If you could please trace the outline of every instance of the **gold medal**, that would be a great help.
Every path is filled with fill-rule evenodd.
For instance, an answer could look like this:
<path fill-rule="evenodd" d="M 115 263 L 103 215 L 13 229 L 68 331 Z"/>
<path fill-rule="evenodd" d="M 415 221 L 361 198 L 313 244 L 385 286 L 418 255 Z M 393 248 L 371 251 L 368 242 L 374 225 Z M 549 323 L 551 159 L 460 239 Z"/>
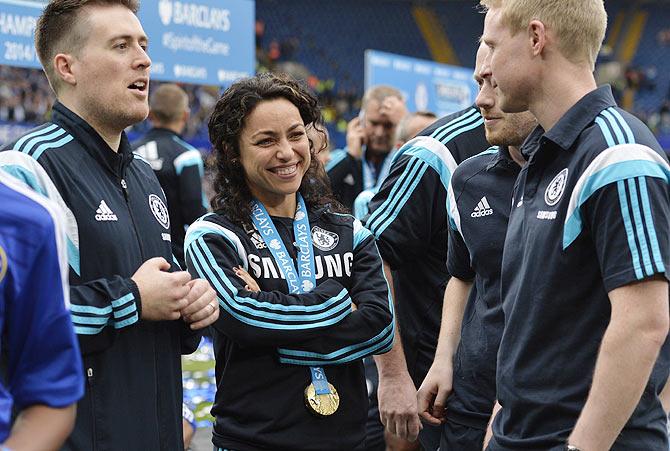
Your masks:
<path fill-rule="evenodd" d="M 313 383 L 311 383 L 304 389 L 305 403 L 309 411 L 317 416 L 322 417 L 330 416 L 336 412 L 339 406 L 340 399 L 336 389 L 332 384 L 328 384 L 330 391 L 328 394 L 317 394 Z"/>

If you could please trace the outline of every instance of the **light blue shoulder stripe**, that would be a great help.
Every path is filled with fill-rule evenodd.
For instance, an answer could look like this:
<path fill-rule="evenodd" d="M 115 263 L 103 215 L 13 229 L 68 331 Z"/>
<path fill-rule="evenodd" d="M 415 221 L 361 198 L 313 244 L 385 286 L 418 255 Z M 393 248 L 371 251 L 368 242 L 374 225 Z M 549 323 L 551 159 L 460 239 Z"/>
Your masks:
<path fill-rule="evenodd" d="M 60 128 L 56 124 L 52 124 L 44 128 L 27 134 L 20 138 L 14 145 L 12 150 L 19 151 L 21 147 L 24 143 L 30 139 L 49 133 L 58 128 Z"/>
<path fill-rule="evenodd" d="M 481 117 L 473 123 L 469 125 L 452 132 L 451 134 L 445 137 L 440 139 L 441 142 L 445 143 L 449 142 L 460 135 L 466 132 L 474 129 L 484 124 L 484 119 Z"/>
<path fill-rule="evenodd" d="M 354 249 L 356 249 L 363 241 L 372 236 L 372 234 L 367 228 L 363 227 L 362 227 L 354 233 Z"/>
<path fill-rule="evenodd" d="M 445 142 L 439 136 L 444 136 L 455 130 L 459 127 L 463 125 L 467 124 L 474 120 L 478 117 L 481 117 L 480 113 L 475 109 L 473 107 L 471 110 L 463 115 L 452 120 L 451 121 L 435 130 L 430 136 L 440 141 Z"/>
<path fill-rule="evenodd" d="M 626 136 L 626 142 L 631 143 L 636 143 L 635 138 L 631 128 L 627 122 L 615 108 L 612 107 L 606 110 L 608 112 L 612 115 L 619 121 L 619 125 L 622 127 L 624 132 Z"/>
<path fill-rule="evenodd" d="M 642 203 L 646 225 L 647 232 L 649 236 L 654 261 L 659 272 L 665 272 L 665 268 L 661 254 L 652 214 L 651 215 L 651 210 L 646 180 L 645 178 L 639 177 L 638 179 L 640 187 L 640 196 Z"/>
<path fill-rule="evenodd" d="M 599 116 L 595 120 L 596 124 L 598 125 L 602 132 L 608 147 L 614 147 L 616 144 L 607 124 L 603 118 Z"/>
<path fill-rule="evenodd" d="M 61 137 L 67 134 L 65 130 L 60 127 L 53 132 L 46 135 L 41 135 L 32 139 L 27 142 L 21 151 L 22 153 L 29 154 L 35 146 L 46 141 Z"/>
<path fill-rule="evenodd" d="M 624 133 L 622 129 L 612 114 L 607 110 L 601 112 L 603 117 L 607 119 L 615 135 L 617 144 L 621 144 L 626 143 L 626 137 L 624 137 Z"/>
<path fill-rule="evenodd" d="M 366 225 L 371 232 L 378 238 L 383 232 L 391 221 L 397 217 L 400 211 L 412 194 L 428 167 L 428 164 L 417 158 L 416 158 L 411 169 L 403 174 L 401 178 L 396 182 L 388 198 L 384 202 L 370 217 Z M 382 226 L 386 223 L 388 223 L 386 227 Z"/>
<path fill-rule="evenodd" d="M 477 154 L 467 158 L 460 163 L 461 164 L 465 163 L 466 162 L 480 157 L 488 155 L 497 154 L 499 151 L 499 146 L 492 146 L 487 149 Z"/>
<path fill-rule="evenodd" d="M 652 161 L 640 160 L 632 161 L 628 160 L 612 164 L 593 174 L 587 178 L 579 194 L 578 201 L 576 207 L 568 218 L 564 226 L 563 249 L 566 249 L 580 234 L 583 226 L 580 207 L 599 189 L 609 184 L 630 178 L 641 177 L 648 177 L 659 178 L 667 182 L 670 181 L 670 169 Z"/>
<path fill-rule="evenodd" d="M 73 140 L 73 138 L 70 134 L 53 143 L 46 143 L 39 146 L 36 150 L 32 156 L 37 161 L 44 151 L 55 148 L 61 147 Z"/>
<path fill-rule="evenodd" d="M 633 262 L 633 267 L 638 280 L 642 279 L 643 275 L 640 263 L 640 259 L 635 241 L 633 227 L 629 211 L 626 191 L 625 188 L 625 184 L 623 180 L 619 180 L 617 183 L 620 205 L 625 230 L 626 230 L 627 239 Z"/>
<path fill-rule="evenodd" d="M 325 169 L 327 173 L 335 167 L 347 157 L 348 153 L 346 149 L 336 149 L 331 152 L 329 161 L 325 164 Z"/>
<path fill-rule="evenodd" d="M 653 275 L 654 271 L 651 262 L 651 258 L 647 242 L 644 231 L 644 226 L 642 220 L 642 215 L 638 199 L 637 190 L 634 177 L 627 179 L 630 196 L 630 203 L 633 214 L 633 221 L 639 244 L 640 244 L 640 252 L 642 256 L 642 259 L 647 276 Z"/>
<path fill-rule="evenodd" d="M 182 139 L 177 136 L 173 136 L 173 140 L 188 149 L 188 150 L 195 151 L 199 152 L 199 150 L 195 147 L 186 141 Z"/>

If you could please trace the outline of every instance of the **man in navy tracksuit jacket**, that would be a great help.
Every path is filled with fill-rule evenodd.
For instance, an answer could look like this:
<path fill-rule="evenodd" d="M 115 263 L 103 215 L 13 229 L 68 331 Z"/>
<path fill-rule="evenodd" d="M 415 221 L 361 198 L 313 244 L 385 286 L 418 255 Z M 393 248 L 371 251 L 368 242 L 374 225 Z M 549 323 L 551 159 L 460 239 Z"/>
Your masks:
<path fill-rule="evenodd" d="M 123 129 L 147 116 L 148 57 L 145 52 L 146 37 L 134 12 L 123 3 L 74 7 L 62 0 L 52 0 L 46 7 L 37 25 L 36 48 L 59 101 L 53 108 L 52 120 L 6 147 L 15 151 L 0 153 L 0 166 L 61 205 L 66 211 L 71 310 L 71 316 L 80 344 L 87 381 L 84 398 L 79 402 L 76 427 L 64 447 L 69 450 L 136 450 L 182 449 L 180 353 L 194 351 L 198 341 L 198 331 L 218 318 L 213 291 L 204 280 L 191 281 L 186 272 L 171 272 L 170 226 L 165 197 L 150 166 L 132 153 Z M 47 177 L 35 169 L 40 164 Z M 67 40 L 59 32 L 67 28 Z M 78 23 L 79 16 L 87 19 Z"/>

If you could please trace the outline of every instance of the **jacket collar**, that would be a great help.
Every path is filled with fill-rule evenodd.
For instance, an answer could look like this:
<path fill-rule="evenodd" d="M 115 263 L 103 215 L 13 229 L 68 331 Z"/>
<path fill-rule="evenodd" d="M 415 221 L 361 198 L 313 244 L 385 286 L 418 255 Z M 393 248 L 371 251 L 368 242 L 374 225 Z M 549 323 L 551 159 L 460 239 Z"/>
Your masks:
<path fill-rule="evenodd" d="M 132 149 L 125 132 L 122 132 L 120 144 L 118 152 L 113 151 L 104 140 L 86 121 L 70 110 L 58 101 L 53 108 L 52 120 L 56 123 L 63 126 L 92 157 L 116 176 L 122 178 L 126 168 L 133 159 Z"/>

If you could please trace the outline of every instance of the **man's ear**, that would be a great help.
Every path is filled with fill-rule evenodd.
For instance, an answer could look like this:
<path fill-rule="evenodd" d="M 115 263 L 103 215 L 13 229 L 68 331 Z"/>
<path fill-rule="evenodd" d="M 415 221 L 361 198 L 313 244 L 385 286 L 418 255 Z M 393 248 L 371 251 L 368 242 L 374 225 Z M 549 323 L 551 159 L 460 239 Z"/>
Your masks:
<path fill-rule="evenodd" d="M 546 27 L 544 23 L 538 20 L 533 20 L 529 23 L 528 30 L 528 35 L 532 51 L 532 56 L 538 56 L 542 54 L 547 43 L 547 31 Z"/>
<path fill-rule="evenodd" d="M 75 62 L 75 58 L 70 54 L 60 53 L 54 56 L 53 61 L 55 75 L 65 83 L 71 85 L 76 85 L 77 81 L 75 74 L 73 72 L 73 66 Z"/>

